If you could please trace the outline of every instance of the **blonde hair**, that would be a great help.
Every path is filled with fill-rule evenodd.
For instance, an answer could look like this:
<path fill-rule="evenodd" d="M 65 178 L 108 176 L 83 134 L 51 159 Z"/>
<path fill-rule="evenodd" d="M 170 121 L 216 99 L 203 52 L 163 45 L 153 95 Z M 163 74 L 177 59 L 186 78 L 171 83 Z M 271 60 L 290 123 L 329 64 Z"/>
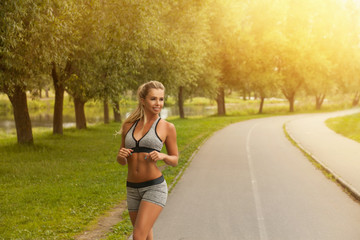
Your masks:
<path fill-rule="evenodd" d="M 127 123 L 132 123 L 138 120 L 143 118 L 144 120 L 144 126 L 147 121 L 145 114 L 144 107 L 141 102 L 141 99 L 145 99 L 151 89 L 160 89 L 165 91 L 165 88 L 161 82 L 155 81 L 150 81 L 148 82 L 143 84 L 138 88 L 137 93 L 138 101 L 138 105 L 136 109 L 126 118 L 123 124 L 123 125 Z"/>

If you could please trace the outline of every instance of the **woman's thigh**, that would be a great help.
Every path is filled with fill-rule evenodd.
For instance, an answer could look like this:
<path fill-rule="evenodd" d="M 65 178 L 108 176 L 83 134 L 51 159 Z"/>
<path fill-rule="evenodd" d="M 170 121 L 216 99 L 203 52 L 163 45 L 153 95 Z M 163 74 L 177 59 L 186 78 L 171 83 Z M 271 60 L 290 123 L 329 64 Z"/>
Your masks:
<path fill-rule="evenodd" d="M 145 234 L 146 237 L 148 233 L 149 233 L 153 226 L 156 220 L 163 209 L 164 208 L 156 204 L 143 200 L 140 205 L 139 211 L 137 212 L 136 219 L 134 227 L 134 230 L 137 231 L 141 232 L 141 234 Z"/>
<path fill-rule="evenodd" d="M 136 211 L 129 211 L 129 215 L 133 226 L 134 226 L 136 221 L 137 215 L 138 212 Z"/>

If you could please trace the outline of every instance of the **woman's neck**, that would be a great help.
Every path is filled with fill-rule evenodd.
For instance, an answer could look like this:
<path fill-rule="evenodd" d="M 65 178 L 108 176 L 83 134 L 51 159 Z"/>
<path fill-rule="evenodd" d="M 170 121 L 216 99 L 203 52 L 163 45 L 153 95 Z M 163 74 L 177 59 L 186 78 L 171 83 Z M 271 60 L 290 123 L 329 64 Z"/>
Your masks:
<path fill-rule="evenodd" d="M 157 114 L 146 114 L 146 112 L 144 117 L 146 117 L 146 122 L 151 122 L 156 120 L 157 118 L 158 120 L 159 115 Z"/>

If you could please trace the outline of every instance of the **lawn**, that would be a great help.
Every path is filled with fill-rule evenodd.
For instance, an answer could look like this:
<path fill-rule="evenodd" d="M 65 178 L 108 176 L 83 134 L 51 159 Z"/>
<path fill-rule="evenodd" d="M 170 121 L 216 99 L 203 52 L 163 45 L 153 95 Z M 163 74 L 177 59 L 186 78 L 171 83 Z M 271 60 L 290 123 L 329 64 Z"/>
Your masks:
<path fill-rule="evenodd" d="M 360 142 L 360 115 L 358 112 L 357 114 L 341 117 L 332 118 L 327 120 L 326 123 L 328 127 L 332 129 L 336 132 L 343 135 L 344 136 L 354 140 L 358 142 Z"/>

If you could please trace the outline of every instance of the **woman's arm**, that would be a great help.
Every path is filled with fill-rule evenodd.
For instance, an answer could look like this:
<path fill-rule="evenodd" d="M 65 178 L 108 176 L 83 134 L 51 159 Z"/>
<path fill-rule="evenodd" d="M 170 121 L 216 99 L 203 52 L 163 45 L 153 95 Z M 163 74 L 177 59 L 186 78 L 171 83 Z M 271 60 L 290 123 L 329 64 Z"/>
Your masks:
<path fill-rule="evenodd" d="M 157 161 L 163 160 L 166 164 L 172 166 L 176 166 L 178 163 L 178 149 L 176 135 L 176 130 L 174 125 L 170 123 L 166 122 L 166 132 L 165 143 L 167 151 L 167 154 L 163 153 L 158 153 L 160 152 L 154 151 L 150 152 L 145 158 L 146 159 L 151 160 L 156 162 Z"/>
<path fill-rule="evenodd" d="M 122 132 L 121 137 L 122 141 L 121 142 L 121 146 L 117 155 L 117 162 L 122 165 L 126 165 L 127 163 L 127 157 L 131 155 L 133 150 L 125 148 L 125 136 L 128 129 L 128 127 L 125 127 L 123 124 L 122 128 Z"/>
<path fill-rule="evenodd" d="M 168 123 L 167 131 L 168 133 L 165 142 L 166 147 L 167 151 L 168 154 L 163 154 L 165 155 L 163 159 L 166 164 L 172 166 L 177 166 L 178 162 L 178 155 L 179 157 L 178 150 L 177 142 L 176 131 L 175 127 L 172 123 Z"/>
<path fill-rule="evenodd" d="M 156 162 L 157 161 L 162 160 L 168 165 L 172 166 L 176 166 L 178 163 L 178 150 L 176 136 L 176 130 L 174 125 L 170 123 L 165 123 L 167 124 L 166 129 L 166 133 L 165 143 L 167 151 L 167 154 L 163 153 L 160 153 L 156 151 L 151 152 L 148 156 L 149 156 L 151 160 Z"/>

